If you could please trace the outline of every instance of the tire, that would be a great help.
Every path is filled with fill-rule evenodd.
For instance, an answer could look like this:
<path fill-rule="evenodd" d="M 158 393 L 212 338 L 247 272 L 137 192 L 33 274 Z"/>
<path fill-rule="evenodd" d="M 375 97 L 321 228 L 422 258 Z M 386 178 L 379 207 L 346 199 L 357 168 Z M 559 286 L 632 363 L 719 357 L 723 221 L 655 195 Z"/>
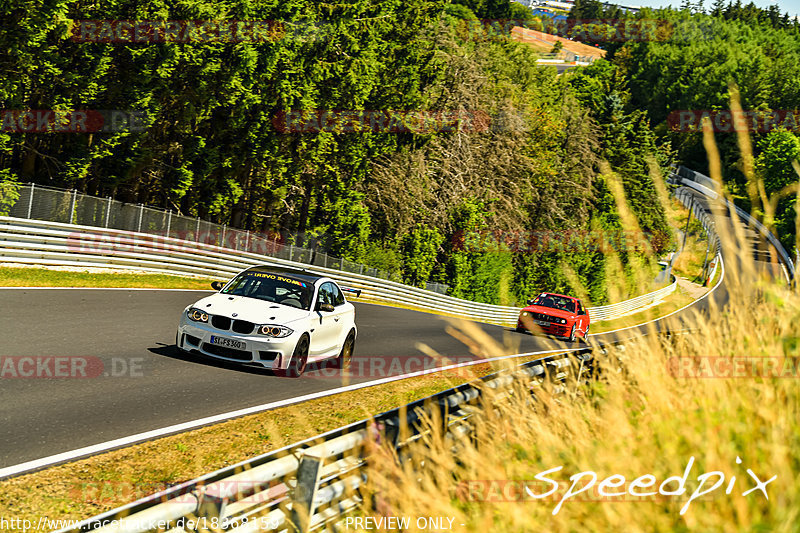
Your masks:
<path fill-rule="evenodd" d="M 527 330 L 525 328 L 517 327 L 516 326 L 515 331 L 518 333 L 527 333 Z"/>
<path fill-rule="evenodd" d="M 573 324 L 572 328 L 570 332 L 569 338 L 569 342 L 574 343 L 576 342 L 576 333 L 575 335 L 576 328 L 576 324 Z"/>
<path fill-rule="evenodd" d="M 585 331 L 582 338 L 584 344 L 588 344 L 589 325 L 587 324 Z"/>
<path fill-rule="evenodd" d="M 343 345 L 340 353 L 336 359 L 334 364 L 335 368 L 342 369 L 346 369 L 350 367 L 352 356 L 354 351 L 355 337 L 354 333 L 351 331 L 348 335 Z"/>
<path fill-rule="evenodd" d="M 282 372 L 282 376 L 296 378 L 301 376 L 305 370 L 307 365 L 309 348 L 309 340 L 307 336 L 303 336 L 298 342 L 293 353 L 292 357 L 286 370 Z"/>

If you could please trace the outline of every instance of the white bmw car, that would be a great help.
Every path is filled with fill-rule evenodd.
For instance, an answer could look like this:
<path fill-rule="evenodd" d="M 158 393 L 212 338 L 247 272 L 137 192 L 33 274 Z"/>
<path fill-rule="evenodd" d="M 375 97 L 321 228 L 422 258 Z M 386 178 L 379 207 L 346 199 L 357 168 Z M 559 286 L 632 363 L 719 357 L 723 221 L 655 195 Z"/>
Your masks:
<path fill-rule="evenodd" d="M 211 286 L 219 291 L 187 307 L 181 317 L 176 340 L 179 349 L 229 361 L 258 364 L 279 374 L 296 377 L 301 375 L 309 363 L 336 358 L 335 364 L 341 368 L 347 367 L 351 359 L 357 334 L 354 306 L 345 299 L 344 291 L 360 294 L 359 290 L 343 289 L 332 279 L 303 270 L 264 266 L 255 266 L 242 271 L 226 284 L 215 282 Z"/>

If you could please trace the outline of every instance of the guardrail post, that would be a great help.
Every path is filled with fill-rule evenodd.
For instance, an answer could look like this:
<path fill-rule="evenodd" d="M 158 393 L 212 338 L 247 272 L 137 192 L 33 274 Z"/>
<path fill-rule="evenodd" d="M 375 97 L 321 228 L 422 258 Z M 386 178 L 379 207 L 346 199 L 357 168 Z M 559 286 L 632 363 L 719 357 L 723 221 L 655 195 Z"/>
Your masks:
<path fill-rule="evenodd" d="M 292 495 L 291 508 L 291 522 L 297 532 L 306 533 L 309 529 L 315 509 L 314 501 L 319 487 L 319 482 L 324 458 L 320 452 L 306 452 L 301 458 L 298 466 L 296 478 L 297 482 Z"/>
<path fill-rule="evenodd" d="M 224 247 L 225 246 L 226 226 L 227 225 L 223 224 L 222 229 L 222 234 L 220 244 L 220 246 Z"/>
<path fill-rule="evenodd" d="M 171 224 L 171 210 L 168 211 L 166 230 L 165 233 L 165 237 L 169 237 Z"/>
<path fill-rule="evenodd" d="M 143 211 L 144 207 L 143 204 L 139 204 L 139 214 L 137 226 L 137 232 L 141 232 L 141 228 L 143 215 Z"/>
<path fill-rule="evenodd" d="M 691 220 L 692 214 L 694 207 L 694 201 L 692 196 L 689 208 L 689 212 L 687 218 L 686 228 L 685 228 L 683 241 L 681 249 L 682 251 L 685 247 L 685 246 L 687 238 L 689 226 L 689 224 Z"/>
<path fill-rule="evenodd" d="M 77 194 L 77 190 L 73 189 L 72 193 L 73 191 L 71 206 L 70 217 L 68 223 L 71 224 L 73 223 L 74 216 L 76 204 Z"/>
<path fill-rule="evenodd" d="M 245 252 L 249 251 L 249 247 L 250 233 L 248 229 L 246 232 L 246 233 Z"/>
<path fill-rule="evenodd" d="M 196 242 L 199 242 L 199 238 L 200 222 L 200 218 L 198 215 L 197 219 L 196 224 L 195 238 Z"/>
<path fill-rule="evenodd" d="M 111 196 L 107 197 L 107 205 L 105 221 L 105 228 L 109 228 L 110 218 L 110 213 L 112 202 Z"/>
<path fill-rule="evenodd" d="M 289 260 L 292 260 L 293 253 L 293 249 L 294 247 L 292 243 L 290 243 L 289 248 Z"/>
<path fill-rule="evenodd" d="M 35 188 L 35 184 L 31 183 L 30 197 L 29 198 L 27 213 L 27 218 L 29 219 L 31 218 L 32 210 L 33 197 Z"/>

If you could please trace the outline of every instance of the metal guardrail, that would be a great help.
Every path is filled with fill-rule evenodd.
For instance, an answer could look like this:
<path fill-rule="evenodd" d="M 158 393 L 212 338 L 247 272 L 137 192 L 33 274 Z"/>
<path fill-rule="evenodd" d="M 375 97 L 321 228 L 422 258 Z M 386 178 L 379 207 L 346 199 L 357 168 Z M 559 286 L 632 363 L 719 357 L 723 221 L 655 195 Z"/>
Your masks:
<path fill-rule="evenodd" d="M 471 407 L 477 405 L 486 389 L 499 393 L 516 389 L 534 391 L 542 386 L 546 380 L 553 383 L 553 393 L 563 392 L 566 380 L 573 378 L 578 382 L 591 367 L 592 356 L 589 348 L 551 355 L 522 365 L 512 372 L 502 371 L 417 401 L 407 405 L 223 469 L 89 519 L 73 527 L 62 529 L 60 533 L 94 531 L 105 533 L 140 533 L 158 529 L 178 533 L 209 530 L 239 533 L 262 531 L 278 531 L 303 532 L 326 529 L 341 521 L 344 513 L 357 507 L 362 502 L 358 490 L 368 478 L 364 468 L 373 445 L 387 444 L 395 449 L 401 459 L 407 447 L 431 429 L 424 421 L 436 421 L 448 435 L 458 438 L 471 432 Z"/>
<path fill-rule="evenodd" d="M 175 238 L 270 256 L 395 281 L 401 281 L 400 275 L 327 254 L 322 248 L 319 239 L 307 234 L 299 234 L 284 236 L 276 234 L 260 234 L 202 220 L 198 217 L 187 217 L 165 209 L 113 200 L 109 197 L 102 198 L 80 193 L 76 191 L 31 184 L 16 186 L 17 199 L 3 214 L 14 217 L 130 231 Z M 443 294 L 450 288 L 445 284 L 426 282 L 426 289 Z"/>
<path fill-rule="evenodd" d="M 795 276 L 795 266 L 785 249 L 775 235 L 759 221 L 727 199 L 721 194 L 715 182 L 709 177 L 680 165 L 675 171 L 674 176 L 681 184 L 689 187 L 701 193 L 710 198 L 719 200 L 725 203 L 729 208 L 734 210 L 740 218 L 753 227 L 772 245 L 777 252 L 783 265 L 788 271 L 790 282 Z"/>
<path fill-rule="evenodd" d="M 227 278 L 249 266 L 266 263 L 297 268 L 309 268 L 334 278 L 354 288 L 362 289 L 364 297 L 457 316 L 472 320 L 507 326 L 515 326 L 520 308 L 479 303 L 456 298 L 376 277 L 234 249 L 172 237 L 98 227 L 0 216 L 0 262 L 57 266 L 114 268 L 150 272 Z M 656 303 L 675 290 L 677 283 L 673 283 L 656 291 L 614 304 L 587 308 L 591 320 L 598 321 L 621 317 Z"/>

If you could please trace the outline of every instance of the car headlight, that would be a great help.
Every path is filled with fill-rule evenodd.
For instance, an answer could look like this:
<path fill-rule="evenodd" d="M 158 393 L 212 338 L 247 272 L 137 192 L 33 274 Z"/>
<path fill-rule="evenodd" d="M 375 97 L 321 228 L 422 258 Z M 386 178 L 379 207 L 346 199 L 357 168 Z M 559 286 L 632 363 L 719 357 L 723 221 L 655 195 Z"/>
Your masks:
<path fill-rule="evenodd" d="M 561 324 L 565 324 L 567 323 L 566 319 L 560 318 L 562 319 L 559 319 Z"/>
<path fill-rule="evenodd" d="M 287 327 L 278 325 L 262 325 L 257 328 L 257 334 L 278 338 L 286 337 L 292 334 L 293 330 Z"/>
<path fill-rule="evenodd" d="M 523 311 L 521 314 L 522 317 L 526 317 L 530 316 L 530 313 L 526 311 Z"/>
<path fill-rule="evenodd" d="M 201 310 L 196 308 L 190 308 L 187 312 L 188 319 L 198 322 L 208 323 L 209 318 L 208 314 Z"/>

